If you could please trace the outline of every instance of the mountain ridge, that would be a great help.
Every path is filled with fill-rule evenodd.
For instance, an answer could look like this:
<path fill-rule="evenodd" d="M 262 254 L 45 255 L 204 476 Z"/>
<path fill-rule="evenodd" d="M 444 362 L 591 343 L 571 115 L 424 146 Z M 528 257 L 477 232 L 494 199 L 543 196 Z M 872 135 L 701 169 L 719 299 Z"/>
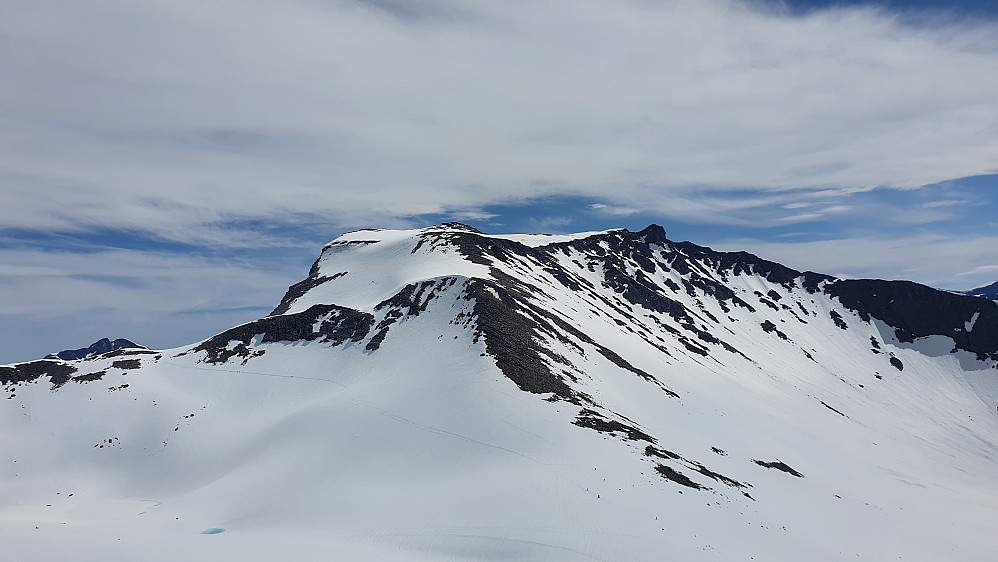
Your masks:
<path fill-rule="evenodd" d="M 744 252 L 721 253 L 689 242 L 671 243 L 661 227 L 568 235 L 488 235 L 464 225 L 447 224 L 410 231 L 366 230 L 347 233 L 324 247 L 305 280 L 291 287 L 271 314 L 174 351 L 126 350 L 75 361 L 39 361 L 0 367 L 7 396 L 4 422 L 35 440 L 8 443 L 20 466 L 49 476 L 37 485 L 40 494 L 67 476 L 47 460 L 72 453 L 80 475 L 99 465 L 132 485 L 102 484 L 114 497 L 153 497 L 164 504 L 150 517 L 128 516 L 126 525 L 175 540 L 174 555 L 192 539 L 169 530 L 167 514 L 225 530 L 228 552 L 254 557 L 254 542 L 237 532 L 251 529 L 285 545 L 278 529 L 335 527 L 332 543 L 353 553 L 373 547 L 380 557 L 564 559 L 647 559 L 677 547 L 682 559 L 731 559 L 741 552 L 768 559 L 894 558 L 925 559 L 957 549 L 965 560 L 986 560 L 994 544 L 984 537 L 985 521 L 998 511 L 986 490 L 998 490 L 994 462 L 998 454 L 996 303 L 904 282 L 849 280 L 795 270 Z M 90 422 L 71 430 L 45 411 L 56 406 Z M 0 513 L 19 513 L 14 522 L 38 520 L 17 506 L 0 504 Z M 70 518 L 74 527 L 94 526 L 93 517 Z M 874 540 L 864 528 L 892 528 Z M 204 465 L 213 467 L 207 481 L 195 475 Z M 266 499 L 234 494 L 262 489 Z M 412 487 L 417 481 L 434 493 L 427 497 Z M 147 483 L 149 473 L 162 475 L 164 484 Z M 98 406 L 113 416 L 97 414 L 79 404 Z M 21 537 L 25 553 L 39 545 Z M 366 492 L 346 502 L 350 488 Z"/>

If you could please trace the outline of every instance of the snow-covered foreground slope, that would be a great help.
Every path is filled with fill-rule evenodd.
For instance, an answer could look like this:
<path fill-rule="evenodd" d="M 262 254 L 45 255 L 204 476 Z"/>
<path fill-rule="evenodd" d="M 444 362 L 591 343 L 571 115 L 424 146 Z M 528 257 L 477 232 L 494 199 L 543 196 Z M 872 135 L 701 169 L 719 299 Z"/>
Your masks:
<path fill-rule="evenodd" d="M 998 304 L 983 299 L 954 295 L 907 283 L 847 281 L 793 271 L 747 254 L 721 254 L 691 244 L 670 242 L 658 227 L 563 237 L 487 236 L 459 224 L 412 231 L 358 231 L 328 244 L 306 280 L 292 287 L 273 315 L 187 347 L 165 351 L 121 350 L 78 361 L 41 361 L 0 368 L 6 399 L 0 403 L 0 539 L 10 560 L 145 560 L 446 560 L 993 560 L 998 544 L 993 528 L 998 519 Z"/>

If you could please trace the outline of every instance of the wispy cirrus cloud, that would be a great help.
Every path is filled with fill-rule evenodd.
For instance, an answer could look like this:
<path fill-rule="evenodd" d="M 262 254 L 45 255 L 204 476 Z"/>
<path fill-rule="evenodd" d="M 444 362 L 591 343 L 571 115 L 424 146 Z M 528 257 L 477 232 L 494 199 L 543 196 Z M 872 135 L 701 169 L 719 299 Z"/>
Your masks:
<path fill-rule="evenodd" d="M 990 265 L 985 265 L 976 267 L 969 271 L 963 272 L 957 275 L 964 276 L 978 276 L 982 274 L 991 276 L 998 275 L 998 264 L 992 264 Z"/>
<path fill-rule="evenodd" d="M 285 289 L 304 274 L 308 257 L 272 255 L 237 258 L 229 254 L 211 257 L 171 252 L 91 248 L 86 251 L 23 248 L 0 250 L 0 362 L 25 361 L 65 349 L 86 345 L 102 337 L 125 337 L 138 343 L 161 348 L 182 345 L 267 314 L 279 301 Z"/>
<path fill-rule="evenodd" d="M 587 206 L 588 210 L 601 216 L 608 217 L 624 217 L 637 214 L 641 211 L 636 208 L 624 206 L 610 205 L 599 203 L 594 203 Z"/>
<path fill-rule="evenodd" d="M 4 303 L 2 315 L 54 316 L 100 308 L 121 307 L 137 313 L 169 313 L 203 309 L 209 306 L 219 309 L 233 309 L 274 304 L 289 284 L 297 280 L 300 271 L 273 273 L 261 264 L 234 259 L 230 256 L 211 257 L 135 250 L 101 250 L 85 253 L 30 249 L 0 250 L 0 302 Z M 192 303 L 186 296 L 196 292 L 201 299 Z M 280 260 L 262 258 L 259 262 Z"/>
<path fill-rule="evenodd" d="M 972 201 L 968 199 L 946 199 L 944 200 L 931 201 L 918 205 L 922 208 L 936 208 L 962 206 L 972 204 Z"/>
<path fill-rule="evenodd" d="M 917 186 L 998 169 L 998 33 L 993 22 L 948 21 L 935 27 L 912 25 L 886 11 L 841 8 L 795 15 L 757 3 L 679 0 L 658 3 L 549 0 L 495 4 L 472 2 L 221 2 L 97 0 L 90 3 L 13 1 L 5 4 L 0 33 L 8 50 L 0 65 L 7 86 L 0 93 L 0 184 L 6 197 L 0 219 L 8 227 L 70 230 L 112 224 L 166 238 L 217 244 L 241 239 L 221 226 L 230 220 L 321 221 L 347 226 L 396 223 L 421 214 L 459 212 L 555 195 L 587 196 L 618 208 L 656 207 L 709 221 L 732 222 L 719 198 L 737 204 L 745 188 L 776 193 Z M 721 194 L 711 201 L 698 195 L 701 188 Z"/>

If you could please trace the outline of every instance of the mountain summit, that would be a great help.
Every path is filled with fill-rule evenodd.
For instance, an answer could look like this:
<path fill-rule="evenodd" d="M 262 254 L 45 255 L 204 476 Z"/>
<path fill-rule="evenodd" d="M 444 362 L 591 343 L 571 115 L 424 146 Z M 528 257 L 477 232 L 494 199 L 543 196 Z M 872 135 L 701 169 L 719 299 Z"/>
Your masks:
<path fill-rule="evenodd" d="M 87 347 L 73 350 L 65 350 L 45 356 L 46 359 L 51 359 L 74 360 L 102 354 L 121 349 L 133 348 L 140 349 L 147 349 L 128 340 L 119 338 L 112 341 L 107 338 L 103 338 Z"/>
<path fill-rule="evenodd" d="M 659 560 L 990 559 L 998 545 L 990 526 L 998 513 L 998 303 L 905 282 L 846 280 L 792 269 L 754 256 L 669 241 L 662 227 L 562 235 L 489 235 L 452 223 L 416 230 L 360 230 L 326 244 L 305 280 L 292 286 L 271 314 L 181 349 L 122 350 L 74 361 L 45 360 L 2 367 L 5 471 L 0 474 L 3 543 L 21 559 L 69 552 L 95 557 L 174 559 L 208 553 L 225 558 L 374 559 Z"/>

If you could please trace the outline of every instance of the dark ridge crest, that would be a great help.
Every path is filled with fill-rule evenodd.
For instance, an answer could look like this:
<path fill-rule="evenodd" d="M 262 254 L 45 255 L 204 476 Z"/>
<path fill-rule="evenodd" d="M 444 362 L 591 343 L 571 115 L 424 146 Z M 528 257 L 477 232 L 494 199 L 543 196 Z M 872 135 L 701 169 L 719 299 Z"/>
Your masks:
<path fill-rule="evenodd" d="M 977 297 L 956 294 L 908 281 L 864 280 L 839 280 L 824 286 L 824 293 L 838 298 L 842 305 L 854 311 L 867 323 L 874 317 L 894 328 L 895 335 L 900 342 L 911 343 L 917 338 L 933 335 L 943 335 L 953 339 L 956 348 L 973 353 L 980 360 L 998 360 L 998 303 Z M 965 324 L 977 313 L 977 318 L 971 331 L 967 331 Z"/>
<path fill-rule="evenodd" d="M 247 359 L 251 356 L 250 347 L 254 338 L 258 335 L 262 336 L 261 343 L 278 342 L 311 341 L 319 339 L 335 346 L 348 341 L 359 341 L 366 337 L 374 323 L 374 317 L 370 314 L 348 308 L 332 305 L 315 305 L 300 313 L 275 316 L 271 316 L 230 329 L 204 341 L 191 351 L 206 351 L 205 363 L 224 363 L 235 355 Z M 317 329 L 313 328 L 318 320 L 326 316 Z M 230 349 L 229 344 L 233 341 L 240 342 Z M 252 353 L 263 354 L 263 349 Z"/>

